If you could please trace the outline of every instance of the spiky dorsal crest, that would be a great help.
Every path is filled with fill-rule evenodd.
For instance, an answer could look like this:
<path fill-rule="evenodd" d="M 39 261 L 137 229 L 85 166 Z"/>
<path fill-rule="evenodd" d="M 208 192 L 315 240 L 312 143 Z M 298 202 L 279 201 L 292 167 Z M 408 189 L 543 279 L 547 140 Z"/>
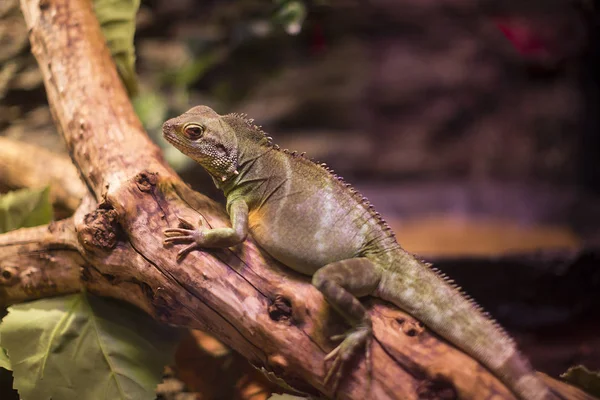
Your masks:
<path fill-rule="evenodd" d="M 260 126 L 254 124 L 254 119 L 248 118 L 247 114 L 239 113 L 231 113 L 223 116 L 223 118 L 228 124 L 232 126 L 236 133 L 241 134 L 254 141 L 268 146 L 272 146 L 272 138 L 267 136 Z"/>
<path fill-rule="evenodd" d="M 273 145 L 273 148 L 291 156 L 291 157 L 313 165 L 328 172 L 331 177 L 340 185 L 342 190 L 346 191 L 351 194 L 354 199 L 365 207 L 373 218 L 378 222 L 387 235 L 395 240 L 395 234 L 388 224 L 379 213 L 375 211 L 374 206 L 370 203 L 368 199 L 361 194 L 348 183 L 325 163 L 313 160 L 305 156 L 306 152 L 299 153 L 295 151 L 290 151 L 287 149 L 280 149 L 278 145 Z"/>
<path fill-rule="evenodd" d="M 281 151 L 286 154 L 295 159 L 312 164 L 326 171 L 339 183 L 343 190 L 348 191 L 354 198 L 358 202 L 364 206 L 369 212 L 379 223 L 385 232 L 391 237 L 395 239 L 395 234 L 387 223 L 375 209 L 371 203 L 341 177 L 334 173 L 334 170 L 330 169 L 327 164 L 312 160 L 304 156 L 306 152 L 299 153 L 296 151 L 290 151 L 286 149 L 280 149 L 280 147 L 272 142 L 272 138 L 266 135 L 260 126 L 255 125 L 253 119 L 242 113 L 233 113 L 222 116 L 228 124 L 232 126 L 235 131 L 245 135 L 255 141 L 273 148 L 275 151 Z"/>
<path fill-rule="evenodd" d="M 305 152 L 299 153 L 296 151 L 291 151 L 287 149 L 280 149 L 278 145 L 273 145 L 273 147 L 277 150 L 281 151 L 286 154 L 287 154 L 293 158 L 306 158 L 305 155 L 306 154 Z"/>
<path fill-rule="evenodd" d="M 365 207 L 365 208 L 378 222 L 387 235 L 395 240 L 395 235 L 391 228 L 378 212 L 376 212 L 372 204 L 347 182 L 324 163 L 313 160 L 306 157 L 304 152 L 299 154 L 295 151 L 290 151 L 286 149 L 282 149 L 277 145 L 272 143 L 272 138 L 267 136 L 260 126 L 255 125 L 253 119 L 248 118 L 245 114 L 234 113 L 223 116 L 227 122 L 238 132 L 243 132 L 254 139 L 259 143 L 267 145 L 277 151 L 281 151 L 289 156 L 302 162 L 310 163 L 316 167 L 327 171 L 333 179 L 339 183 L 342 188 L 352 195 L 354 199 Z M 487 312 L 452 279 L 437 268 L 426 262 L 415 257 L 424 267 L 429 269 L 436 273 L 438 277 L 455 290 L 478 312 L 488 319 L 495 329 L 502 334 L 502 336 L 514 344 L 513 340 L 502 326 Z"/>
<path fill-rule="evenodd" d="M 455 283 L 456 282 L 439 269 L 435 267 L 431 264 L 420 259 L 415 255 L 413 253 L 413 257 L 426 267 L 432 271 L 441 279 L 455 290 L 478 312 L 488 319 L 495 329 L 501 333 L 511 344 L 515 344 L 513 339 L 506 331 L 492 316 L 489 312 L 488 312 L 469 295 L 464 291 L 462 287 Z"/>

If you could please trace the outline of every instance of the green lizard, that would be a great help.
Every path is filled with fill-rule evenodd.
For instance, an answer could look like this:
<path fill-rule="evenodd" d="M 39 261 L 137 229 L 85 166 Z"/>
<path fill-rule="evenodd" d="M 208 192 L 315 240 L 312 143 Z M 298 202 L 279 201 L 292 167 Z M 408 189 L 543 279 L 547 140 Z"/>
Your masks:
<path fill-rule="evenodd" d="M 164 137 L 178 149 L 196 161 L 210 173 L 217 187 L 225 193 L 232 228 L 196 228 L 182 219 L 180 227 L 165 230 L 165 243 L 190 243 L 177 254 L 179 258 L 194 249 L 230 247 L 243 242 L 249 231 L 260 247 L 288 267 L 312 277 L 312 283 L 353 328 L 337 339 L 344 339 L 324 360 L 333 360 L 324 382 L 333 385 L 334 392 L 341 377 L 344 364 L 358 349 L 365 345 L 367 367 L 370 371 L 370 343 L 372 336 L 372 324 L 369 314 L 357 298 L 368 295 L 376 296 L 393 303 L 482 363 L 509 387 L 520 400 L 552 399 L 549 390 L 536 376 L 526 359 L 518 352 L 512 339 L 471 300 L 467 298 L 442 275 L 401 248 L 391 230 L 368 201 L 322 164 L 317 164 L 297 153 L 279 149 L 263 131 L 243 115 L 233 114 L 221 116 L 207 106 L 198 106 L 175 118 L 168 120 L 163 126 Z"/>

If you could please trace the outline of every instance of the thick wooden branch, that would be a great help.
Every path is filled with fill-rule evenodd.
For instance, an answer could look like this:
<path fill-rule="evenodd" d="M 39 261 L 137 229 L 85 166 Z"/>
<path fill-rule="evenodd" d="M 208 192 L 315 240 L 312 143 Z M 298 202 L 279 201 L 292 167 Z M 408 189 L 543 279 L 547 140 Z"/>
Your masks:
<path fill-rule="evenodd" d="M 77 247 L 77 243 L 72 220 L 68 219 L 45 226 L 26 228 L 0 235 L 0 307 L 15 303 L 51 296 L 68 294 L 81 291 L 82 287 L 80 277 L 81 271 L 84 261 Z"/>
<path fill-rule="evenodd" d="M 136 174 L 141 164 L 153 170 L 155 164 L 170 171 L 163 162 L 159 148 L 153 144 L 145 133 L 121 84 L 98 24 L 95 18 L 89 1 L 23 0 L 21 5 L 29 30 L 31 46 L 45 81 L 45 86 L 53 117 L 64 138 L 73 161 L 96 196 L 100 196 L 119 186 L 120 182 Z"/>
<path fill-rule="evenodd" d="M 211 226 L 225 226 L 229 222 L 222 207 L 188 188 L 165 163 L 158 149 L 147 137 L 135 115 L 110 58 L 89 1 L 85 0 L 21 0 L 33 51 L 41 68 L 54 117 L 76 164 L 96 200 L 86 200 L 71 221 L 63 222 L 81 256 L 82 284 L 94 293 L 124 300 L 136 305 L 159 320 L 172 324 L 205 330 L 235 349 L 256 365 L 274 373 L 291 385 L 309 392 L 320 391 L 332 397 L 331 390 L 323 386 L 324 369 L 323 356 L 336 345 L 326 338 L 347 328 L 326 304 L 307 277 L 299 276 L 264 255 L 250 239 L 236 248 L 192 253 L 179 263 L 175 259 L 177 249 L 163 247 L 162 229 L 177 226 L 177 216 L 197 221 L 201 213 Z M 373 380 L 369 393 L 365 393 L 367 376 L 363 357 L 357 357 L 355 370 L 348 372 L 336 397 L 344 399 L 490 398 L 513 399 L 506 388 L 477 362 L 441 340 L 404 313 L 379 301 L 369 300 L 368 304 L 373 318 L 376 339 L 373 345 Z M 27 235 L 27 230 L 14 235 Z M 8 300 L 21 300 L 16 296 Z"/>
<path fill-rule="evenodd" d="M 48 151 L 40 147 L 0 136 L 0 183 L 11 188 L 40 187 L 50 185 L 51 189 L 50 194 L 53 202 L 70 211 L 74 211 L 87 191 L 71 161 L 67 158 Z"/>

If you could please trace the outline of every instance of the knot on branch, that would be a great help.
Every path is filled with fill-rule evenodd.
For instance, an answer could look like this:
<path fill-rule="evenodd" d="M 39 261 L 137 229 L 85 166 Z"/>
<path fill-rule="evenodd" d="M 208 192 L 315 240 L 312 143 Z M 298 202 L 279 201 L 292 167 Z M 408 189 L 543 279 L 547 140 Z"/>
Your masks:
<path fill-rule="evenodd" d="M 44 11 L 45 10 L 49 8 L 51 4 L 51 1 L 49 0 L 40 0 L 39 2 L 39 6 L 40 10 Z"/>
<path fill-rule="evenodd" d="M 143 192 L 151 192 L 158 182 L 158 172 L 143 171 L 137 175 L 135 179 L 138 189 Z"/>
<path fill-rule="evenodd" d="M 9 266 L 0 268 L 0 286 L 11 286 L 19 282 L 18 272 L 16 268 Z"/>
<path fill-rule="evenodd" d="M 401 327 L 402 332 L 408 336 L 414 337 L 422 333 L 425 329 L 424 324 L 419 321 L 402 318 L 397 318 L 396 321 Z"/>
<path fill-rule="evenodd" d="M 290 300 L 281 295 L 277 295 L 272 303 L 268 309 L 269 316 L 272 320 L 281 322 L 290 321 L 292 317 L 292 306 Z"/>
<path fill-rule="evenodd" d="M 122 235 L 122 230 L 117 220 L 117 213 L 113 208 L 107 209 L 99 208 L 86 215 L 81 225 L 77 227 L 78 239 L 85 249 L 92 252 L 95 250 L 107 251 L 114 248 Z"/>
<path fill-rule="evenodd" d="M 428 380 L 422 381 L 417 389 L 418 398 L 425 400 L 454 400 L 458 399 L 458 395 L 453 385 L 449 382 L 445 380 L 441 379 L 435 379 L 433 380 Z"/>
<path fill-rule="evenodd" d="M 26 266 L 20 267 L 16 265 L 4 265 L 0 267 L 0 287 L 8 287 L 20 285 L 24 293 L 32 295 L 42 295 L 50 293 L 56 290 L 57 285 L 51 277 L 46 268 L 41 268 L 37 266 Z M 34 255 L 33 257 L 43 260 L 41 263 L 52 262 L 46 254 Z M 27 258 L 20 258 L 21 262 Z M 33 260 L 30 255 L 30 260 Z"/>

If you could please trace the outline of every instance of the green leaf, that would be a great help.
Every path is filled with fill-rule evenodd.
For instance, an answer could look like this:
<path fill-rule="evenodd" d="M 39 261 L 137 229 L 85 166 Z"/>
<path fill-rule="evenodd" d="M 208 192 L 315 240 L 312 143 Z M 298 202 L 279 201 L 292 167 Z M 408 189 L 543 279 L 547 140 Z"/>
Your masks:
<path fill-rule="evenodd" d="M 134 45 L 135 23 L 135 18 L 140 4 L 140 0 L 93 0 L 95 12 L 108 46 L 110 50 L 120 76 L 131 98 L 138 92 L 138 84 L 135 69 L 135 50 Z"/>
<path fill-rule="evenodd" d="M 596 371 L 592 372 L 582 365 L 580 365 L 571 367 L 564 373 L 559 376 L 569 383 L 580 388 L 593 396 L 600 397 L 600 371 Z"/>
<path fill-rule="evenodd" d="M 279 8 L 275 15 L 276 21 L 283 25 L 286 32 L 290 35 L 296 35 L 300 33 L 302 26 L 307 14 L 306 7 L 302 1 L 294 0 L 277 0 L 276 3 L 278 4 Z"/>
<path fill-rule="evenodd" d="M 132 101 L 135 111 L 145 128 L 150 132 L 152 132 L 160 129 L 167 116 L 168 107 L 165 98 L 160 93 L 154 92 L 148 92 L 134 97 Z"/>
<path fill-rule="evenodd" d="M 2 368 L 12 371 L 12 369 L 10 361 L 7 354 L 6 355 L 6 350 L 0 347 L 0 368 Z"/>
<path fill-rule="evenodd" d="M 78 400 L 115 399 L 155 399 L 154 389 L 161 379 L 164 366 L 172 359 L 178 331 L 156 322 L 141 311 L 126 304 L 81 293 L 74 295 L 41 300 L 12 306 L 0 325 L 0 345 L 6 348 L 13 368 L 14 385 L 23 400 L 44 399 Z"/>
<path fill-rule="evenodd" d="M 49 195 L 49 187 L 41 189 L 26 189 L 10 192 L 0 196 L 0 233 L 24 227 L 28 227 L 40 225 L 48 223 L 52 220 L 53 213 Z"/>
<path fill-rule="evenodd" d="M 314 400 L 312 399 L 317 400 L 317 398 L 311 397 L 304 397 L 296 396 L 288 394 L 273 394 L 266 400 Z"/>
<path fill-rule="evenodd" d="M 207 71 L 218 63 L 221 59 L 216 51 L 206 49 L 203 54 L 198 55 L 196 59 L 188 61 L 177 70 L 169 74 L 171 79 L 176 86 L 181 87 L 187 87 L 197 81 L 208 72 Z"/>
<path fill-rule="evenodd" d="M 197 164 L 192 159 L 186 156 L 165 140 L 162 134 L 161 127 L 163 123 L 167 118 L 167 110 L 168 112 L 167 102 L 163 96 L 155 92 L 147 92 L 134 97 L 132 101 L 136 112 L 153 141 L 161 147 L 166 160 L 176 171 L 181 172 Z"/>

